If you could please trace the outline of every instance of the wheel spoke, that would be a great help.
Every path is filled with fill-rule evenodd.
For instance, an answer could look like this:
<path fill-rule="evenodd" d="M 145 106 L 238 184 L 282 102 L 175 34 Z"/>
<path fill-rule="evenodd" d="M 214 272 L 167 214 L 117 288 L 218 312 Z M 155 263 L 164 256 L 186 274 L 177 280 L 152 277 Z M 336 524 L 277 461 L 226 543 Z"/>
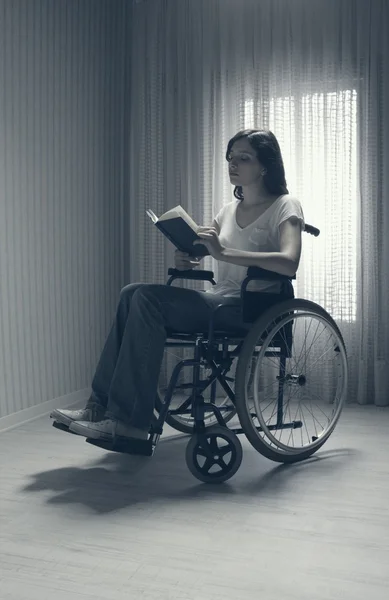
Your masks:
<path fill-rule="evenodd" d="M 207 459 L 209 456 L 209 452 L 206 452 L 203 448 L 203 447 L 199 445 L 198 448 L 197 453 L 198 455 L 203 457 Z"/>
<path fill-rule="evenodd" d="M 217 441 L 217 438 L 214 436 L 213 435 L 210 439 L 209 446 L 210 450 L 212 453 L 213 454 L 219 453 L 219 449 Z"/>
<path fill-rule="evenodd" d="M 232 449 L 230 444 L 227 445 L 219 449 L 218 452 L 219 456 L 222 458 L 227 454 L 232 452 Z"/>
<path fill-rule="evenodd" d="M 218 464 L 221 468 L 223 472 L 227 470 L 229 467 L 229 462 L 228 464 L 224 462 L 220 457 L 215 463 L 216 464 Z"/>
<path fill-rule="evenodd" d="M 214 466 L 215 462 L 213 458 L 207 458 L 202 468 L 202 470 L 209 474 L 210 469 Z"/>
<path fill-rule="evenodd" d="M 208 441 L 204 441 L 206 442 L 201 442 L 198 446 L 199 450 L 201 450 L 201 452 L 198 451 L 199 454 L 208 459 L 209 458 L 213 457 L 214 453 L 212 450 Z"/>

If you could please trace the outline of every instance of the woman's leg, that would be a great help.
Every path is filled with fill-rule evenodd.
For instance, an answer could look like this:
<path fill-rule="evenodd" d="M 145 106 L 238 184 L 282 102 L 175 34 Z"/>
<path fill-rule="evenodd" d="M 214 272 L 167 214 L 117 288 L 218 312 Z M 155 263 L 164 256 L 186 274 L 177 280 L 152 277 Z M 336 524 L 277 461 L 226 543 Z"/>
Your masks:
<path fill-rule="evenodd" d="M 115 366 L 107 357 L 105 364 L 100 364 L 94 382 L 94 388 L 98 395 L 105 386 L 110 374 L 112 377 L 108 395 L 107 420 L 97 423 L 76 424 L 71 430 L 87 437 L 109 438 L 114 434 L 132 437 L 146 437 L 149 430 L 154 408 L 160 370 L 168 331 L 188 333 L 207 331 L 212 311 L 219 304 L 228 305 L 228 309 L 223 310 L 215 322 L 217 328 L 232 331 L 240 327 L 245 328 L 240 315 L 240 299 L 224 297 L 188 289 L 164 285 L 144 284 L 132 295 L 121 343 Z M 113 350 L 108 356 L 114 355 Z"/>
<path fill-rule="evenodd" d="M 65 409 L 55 409 L 50 416 L 56 421 L 68 426 L 74 421 L 90 421 L 94 422 L 103 420 L 107 407 L 109 390 L 119 354 L 128 317 L 132 298 L 137 289 L 146 284 L 140 283 L 126 285 L 120 292 L 120 297 L 115 318 L 101 354 L 92 383 L 92 393 L 84 409 L 73 410 Z"/>
<path fill-rule="evenodd" d="M 142 283 L 135 283 L 124 286 L 121 291 L 115 319 L 102 351 L 91 385 L 92 389 L 92 393 L 86 407 L 92 406 L 96 404 L 107 409 L 109 392 L 115 371 L 128 321 L 130 317 L 130 308 L 134 294 L 146 284 Z"/>

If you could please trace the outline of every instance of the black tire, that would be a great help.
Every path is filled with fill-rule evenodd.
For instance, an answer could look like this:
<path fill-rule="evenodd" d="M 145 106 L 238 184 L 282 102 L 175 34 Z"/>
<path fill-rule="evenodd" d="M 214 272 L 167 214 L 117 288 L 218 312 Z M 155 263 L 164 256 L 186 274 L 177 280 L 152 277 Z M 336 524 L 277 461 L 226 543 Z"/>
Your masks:
<path fill-rule="evenodd" d="M 195 433 L 190 439 L 186 449 L 186 462 L 189 470 L 196 478 L 205 483 L 221 483 L 226 481 L 232 477 L 237 471 L 241 464 L 243 456 L 242 444 L 236 434 L 227 428 L 219 426 L 215 426 L 205 430 L 204 434 Z M 217 446 L 217 438 L 224 440 L 227 444 L 221 448 Z M 216 464 L 220 467 L 220 471 L 210 473 L 210 469 Z M 230 461 L 226 464 L 221 458 L 231 453 Z M 200 465 L 198 457 L 207 458 L 203 466 Z M 204 457 L 207 453 L 211 454 L 215 452 L 213 457 Z"/>

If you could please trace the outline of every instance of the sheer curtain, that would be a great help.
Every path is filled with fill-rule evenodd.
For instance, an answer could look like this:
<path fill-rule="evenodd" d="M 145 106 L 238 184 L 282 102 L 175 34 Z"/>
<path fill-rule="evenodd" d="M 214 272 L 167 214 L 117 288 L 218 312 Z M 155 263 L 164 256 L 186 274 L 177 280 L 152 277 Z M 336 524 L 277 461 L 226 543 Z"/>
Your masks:
<path fill-rule="evenodd" d="M 215 213 L 234 197 L 224 157 L 228 140 L 240 129 L 269 127 L 279 140 L 283 154 L 289 191 L 301 200 L 307 222 L 322 230 L 319 238 L 303 235 L 303 255 L 295 284 L 295 295 L 318 302 L 330 313 L 340 327 L 347 346 L 350 368 L 349 401 L 389 405 L 389 241 L 389 186 L 388 182 L 389 150 L 389 4 L 383 0 L 239 0 L 134 0 L 131 21 L 131 73 L 129 170 L 130 174 L 128 197 L 130 218 L 129 245 L 132 281 L 167 282 L 167 268 L 173 264 L 173 248 L 151 224 L 144 211 L 150 206 L 158 215 L 180 202 L 199 224 L 210 224 Z M 208 256 L 202 265 L 217 272 L 217 263 Z M 205 288 L 203 283 L 186 282 L 182 284 L 197 289 Z"/>

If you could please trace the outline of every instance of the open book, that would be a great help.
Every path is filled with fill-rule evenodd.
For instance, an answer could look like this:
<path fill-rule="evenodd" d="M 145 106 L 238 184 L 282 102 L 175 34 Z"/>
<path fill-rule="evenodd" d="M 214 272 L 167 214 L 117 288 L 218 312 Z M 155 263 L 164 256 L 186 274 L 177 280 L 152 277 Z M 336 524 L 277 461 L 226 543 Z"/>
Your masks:
<path fill-rule="evenodd" d="M 192 245 L 196 239 L 200 239 L 197 234 L 198 226 L 182 207 L 179 205 L 166 212 L 158 218 L 152 210 L 148 209 L 146 212 L 156 226 L 174 245 L 180 251 L 189 253 L 192 257 L 202 257 L 210 254 L 208 250 L 203 244 Z"/>

